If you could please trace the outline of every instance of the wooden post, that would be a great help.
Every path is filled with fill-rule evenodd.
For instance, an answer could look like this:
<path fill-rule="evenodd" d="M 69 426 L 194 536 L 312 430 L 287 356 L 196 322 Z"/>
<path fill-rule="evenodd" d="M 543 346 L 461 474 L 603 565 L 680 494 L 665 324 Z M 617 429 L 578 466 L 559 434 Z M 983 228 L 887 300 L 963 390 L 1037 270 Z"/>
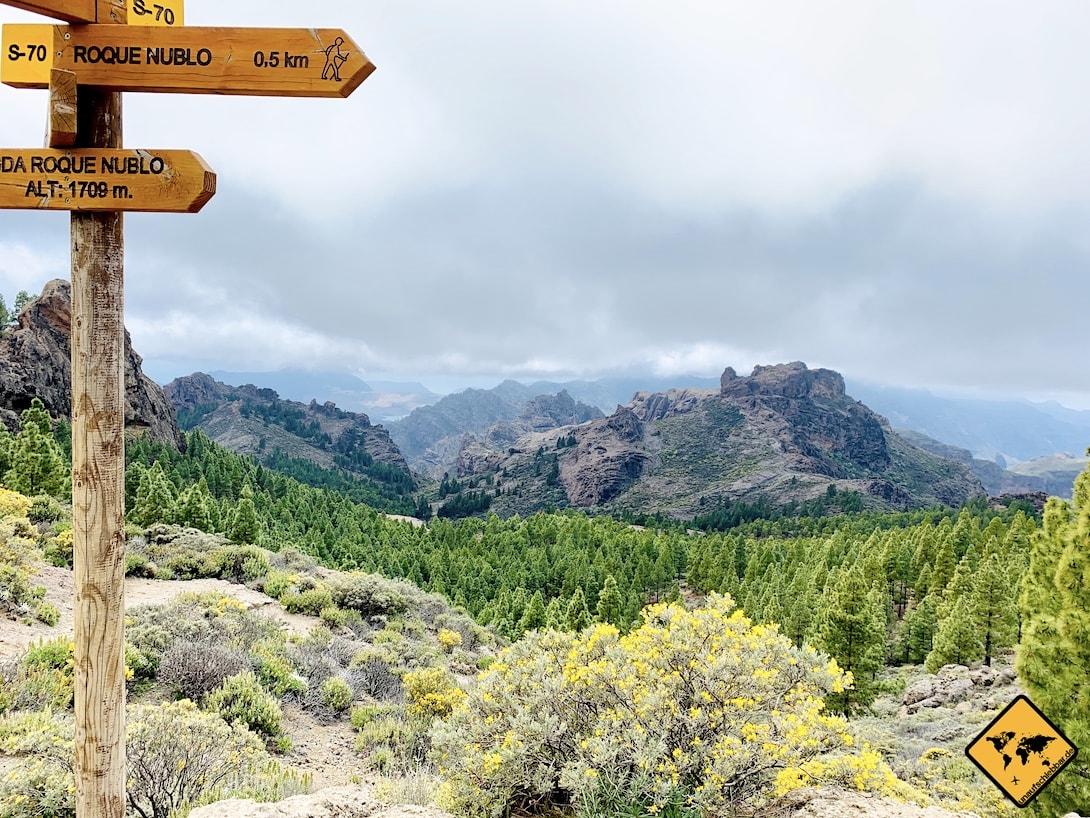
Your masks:
<path fill-rule="evenodd" d="M 124 420 L 123 213 L 107 211 L 71 213 L 72 271 L 72 313 L 71 317 L 75 680 L 75 770 L 77 818 L 124 818 L 126 770 L 125 743 L 124 609 L 125 542 L 124 537 Z M 121 94 L 79 87 L 77 109 L 77 147 L 121 148 L 122 138 Z"/>

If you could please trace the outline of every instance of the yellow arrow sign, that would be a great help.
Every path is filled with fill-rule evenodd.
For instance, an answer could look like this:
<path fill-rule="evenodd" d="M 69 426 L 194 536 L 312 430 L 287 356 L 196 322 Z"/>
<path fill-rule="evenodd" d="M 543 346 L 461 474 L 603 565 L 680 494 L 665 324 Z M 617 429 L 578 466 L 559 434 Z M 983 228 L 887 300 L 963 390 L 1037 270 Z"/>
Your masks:
<path fill-rule="evenodd" d="M 51 67 L 75 72 L 79 84 L 117 91 L 226 94 L 300 97 L 346 97 L 374 71 L 374 65 L 344 31 L 337 29 L 296 29 L 175 27 L 151 28 L 113 25 L 51 26 L 8 24 L 3 27 L 4 52 L 0 56 L 0 81 L 16 87 L 47 88 Z"/>
<path fill-rule="evenodd" d="M 146 26 L 184 26 L 184 7 L 183 0 L 126 0 L 128 9 L 127 14 L 127 21 L 129 25 Z"/>
<path fill-rule="evenodd" d="M 0 0 L 0 4 L 6 5 L 47 16 L 56 19 L 74 22 L 96 22 L 96 0 Z"/>
<path fill-rule="evenodd" d="M 216 192 L 216 175 L 197 153 L 179 150 L 82 149 L 0 149 L 0 209 L 48 209 L 74 211 L 197 212 Z"/>

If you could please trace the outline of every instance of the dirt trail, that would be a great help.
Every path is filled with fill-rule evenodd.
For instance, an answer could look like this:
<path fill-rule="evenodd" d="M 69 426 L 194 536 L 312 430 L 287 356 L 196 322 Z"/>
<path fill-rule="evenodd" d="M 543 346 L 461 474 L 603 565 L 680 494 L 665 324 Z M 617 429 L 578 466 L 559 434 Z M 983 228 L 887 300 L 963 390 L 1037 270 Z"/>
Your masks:
<path fill-rule="evenodd" d="M 275 600 L 253 589 L 219 579 L 204 579 L 173 581 L 127 578 L 125 585 L 125 609 L 141 605 L 163 604 L 186 592 L 198 593 L 216 592 L 231 596 L 250 608 L 278 619 L 293 633 L 305 634 L 313 625 L 316 620 L 310 617 L 289 613 Z M 74 633 L 73 624 L 74 584 L 72 570 L 43 565 L 32 583 L 46 587 L 46 599 L 60 611 L 60 617 L 56 625 L 51 627 L 39 621 L 31 624 L 0 618 L 0 657 L 19 653 L 29 645 L 42 638 L 49 639 Z"/>

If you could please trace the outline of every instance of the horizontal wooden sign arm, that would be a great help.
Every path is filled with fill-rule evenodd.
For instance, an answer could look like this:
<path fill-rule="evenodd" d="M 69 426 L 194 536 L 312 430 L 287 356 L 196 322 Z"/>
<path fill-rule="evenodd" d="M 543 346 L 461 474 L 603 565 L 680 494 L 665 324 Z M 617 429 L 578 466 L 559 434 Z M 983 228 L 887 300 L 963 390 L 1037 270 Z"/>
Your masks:
<path fill-rule="evenodd" d="M 0 149 L 0 209 L 44 209 L 74 211 L 187 212 L 198 212 L 216 192 L 216 175 L 199 154 L 182 150 L 95 149 Z"/>
<path fill-rule="evenodd" d="M 5 84 L 27 88 L 47 88 L 51 67 L 75 72 L 79 84 L 113 91 L 346 98 L 374 71 L 374 65 L 344 31 L 337 29 L 307 29 L 115 26 L 111 25 L 52 26 L 8 24 L 3 27 L 3 52 L 0 56 L 0 78 Z"/>
<path fill-rule="evenodd" d="M 55 19 L 78 23 L 97 22 L 97 0 L 0 0 L 1 4 L 46 16 Z"/>

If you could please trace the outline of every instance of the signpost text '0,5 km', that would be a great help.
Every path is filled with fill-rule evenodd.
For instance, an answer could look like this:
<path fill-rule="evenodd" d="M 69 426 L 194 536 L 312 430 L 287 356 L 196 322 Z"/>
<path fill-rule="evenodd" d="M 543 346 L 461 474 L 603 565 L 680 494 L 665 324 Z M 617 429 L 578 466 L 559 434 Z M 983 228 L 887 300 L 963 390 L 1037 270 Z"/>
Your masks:
<path fill-rule="evenodd" d="M 72 24 L 4 24 L 0 49 L 0 81 L 13 87 L 50 89 L 45 149 L 0 148 L 0 208 L 71 211 L 72 514 L 74 605 L 74 770 L 76 818 L 126 818 L 124 611 L 124 432 L 125 398 L 123 288 L 124 268 L 123 211 L 196 212 L 215 194 L 216 176 L 198 155 L 190 151 L 122 149 L 122 91 L 346 98 L 375 68 L 345 32 L 338 29 L 203 28 L 183 26 L 183 0 L 0 0 L 4 4 Z"/>
<path fill-rule="evenodd" d="M 188 27 L 143 27 L 110 25 L 58 26 L 35 24 L 8 24 L 3 26 L 0 78 L 4 84 L 24 88 L 47 88 L 51 68 L 75 72 L 79 84 L 113 91 L 318 97 L 347 97 L 375 68 L 344 31 L 337 29 L 303 29 Z"/>

